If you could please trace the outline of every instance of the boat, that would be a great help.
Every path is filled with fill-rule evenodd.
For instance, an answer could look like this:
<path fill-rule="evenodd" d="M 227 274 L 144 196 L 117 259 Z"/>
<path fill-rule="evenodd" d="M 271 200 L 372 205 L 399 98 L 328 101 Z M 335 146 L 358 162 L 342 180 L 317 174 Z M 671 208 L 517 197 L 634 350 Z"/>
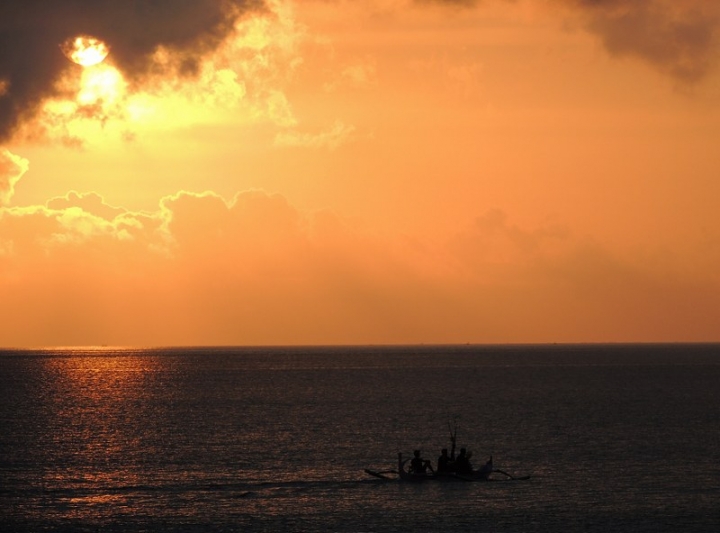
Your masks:
<path fill-rule="evenodd" d="M 426 471 L 422 473 L 415 473 L 410 471 L 406 468 L 406 464 L 411 459 L 403 459 L 402 453 L 398 453 L 398 461 L 397 470 L 393 470 L 377 471 L 365 468 L 365 472 L 370 475 L 385 480 L 390 480 L 397 479 L 404 482 L 419 483 L 430 481 L 451 482 L 480 482 L 503 481 L 520 481 L 530 479 L 530 475 L 518 477 L 513 476 L 502 470 L 491 467 L 491 469 L 482 468 L 466 474 L 462 474 L 455 472 L 448 472 Z M 495 472 L 504 475 L 504 478 L 494 478 L 490 475 Z M 392 474 L 394 477 L 387 477 Z"/>
<path fill-rule="evenodd" d="M 377 478 L 387 480 L 398 479 L 402 481 L 417 483 L 428 481 L 466 481 L 470 482 L 483 481 L 510 481 L 529 480 L 530 476 L 515 477 L 502 470 L 494 468 L 492 457 L 480 468 L 476 470 L 472 469 L 469 462 L 472 452 L 468 452 L 462 447 L 459 457 L 455 456 L 457 437 L 457 421 L 453 429 L 448 421 L 448 426 L 452 446 L 450 456 L 446 455 L 447 449 L 442 449 L 446 461 L 454 461 L 456 466 L 459 466 L 460 458 L 464 459 L 468 472 L 442 471 L 433 470 L 430 461 L 424 460 L 423 472 L 413 472 L 407 469 L 405 465 L 411 459 L 403 459 L 402 453 L 398 452 L 397 470 L 377 471 L 365 468 L 366 473 Z M 493 478 L 492 474 L 496 472 L 506 477 L 500 479 Z M 419 458 L 419 451 L 415 451 L 415 455 Z"/>
<path fill-rule="evenodd" d="M 421 482 L 430 480 L 441 481 L 491 481 L 490 474 L 493 471 L 483 468 L 463 474 L 455 472 L 448 472 L 426 471 L 422 473 L 415 473 L 407 470 L 405 466 L 409 459 L 402 459 L 402 453 L 398 453 L 398 474 L 400 479 L 404 481 L 415 482 Z"/>

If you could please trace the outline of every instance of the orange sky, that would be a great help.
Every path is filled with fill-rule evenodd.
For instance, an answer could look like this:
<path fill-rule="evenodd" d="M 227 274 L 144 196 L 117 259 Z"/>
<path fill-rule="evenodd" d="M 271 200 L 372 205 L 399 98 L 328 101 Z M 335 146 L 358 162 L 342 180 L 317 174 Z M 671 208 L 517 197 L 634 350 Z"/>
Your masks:
<path fill-rule="evenodd" d="M 17 94 L 21 72 L 0 69 L 0 103 L 21 101 L 26 108 L 0 136 L 0 257 L 0 346 L 119 345 L 720 341 L 720 98 L 718 68 L 720 8 L 702 0 L 597 1 L 272 0 L 262 7 L 239 1 L 235 24 L 217 40 L 180 40 L 131 51 L 107 37 L 111 52 L 103 63 L 84 68 L 62 57 L 59 43 L 43 52 L 61 57 L 36 101 Z M 143 70 L 130 60 L 143 54 Z M 0 23 L 0 37 L 13 23 Z"/>

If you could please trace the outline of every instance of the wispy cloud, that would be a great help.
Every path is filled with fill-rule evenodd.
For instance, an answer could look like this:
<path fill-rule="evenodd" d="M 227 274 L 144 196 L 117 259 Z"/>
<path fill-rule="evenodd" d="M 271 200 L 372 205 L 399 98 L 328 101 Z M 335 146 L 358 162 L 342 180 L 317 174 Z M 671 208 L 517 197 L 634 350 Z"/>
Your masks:
<path fill-rule="evenodd" d="M 324 148 L 335 149 L 350 140 L 355 130 L 354 126 L 345 124 L 340 121 L 336 121 L 331 127 L 326 130 L 316 133 L 303 132 L 292 130 L 280 132 L 276 135 L 275 142 L 276 146 L 292 146 L 314 148 Z"/>
<path fill-rule="evenodd" d="M 0 205 L 8 204 L 14 194 L 15 185 L 29 168 L 29 164 L 28 160 L 16 155 L 5 149 L 0 149 Z"/>

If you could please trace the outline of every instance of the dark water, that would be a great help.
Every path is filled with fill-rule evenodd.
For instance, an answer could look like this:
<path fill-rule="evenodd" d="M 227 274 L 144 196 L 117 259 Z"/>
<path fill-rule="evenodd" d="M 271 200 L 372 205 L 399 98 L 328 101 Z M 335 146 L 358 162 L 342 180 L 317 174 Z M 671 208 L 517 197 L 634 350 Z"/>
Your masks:
<path fill-rule="evenodd" d="M 577 531 L 718 532 L 720 521 L 720 345 L 420 347 L 5 351 L 0 353 L 0 531 L 153 531 L 437 531 L 548 532 Z M 362 470 L 394 468 L 397 452 L 421 448 L 433 461 L 448 442 L 448 421 L 458 422 L 458 444 L 474 450 L 476 462 L 492 452 L 496 466 L 517 476 L 532 474 L 530 481 L 410 484 L 369 478 Z"/>

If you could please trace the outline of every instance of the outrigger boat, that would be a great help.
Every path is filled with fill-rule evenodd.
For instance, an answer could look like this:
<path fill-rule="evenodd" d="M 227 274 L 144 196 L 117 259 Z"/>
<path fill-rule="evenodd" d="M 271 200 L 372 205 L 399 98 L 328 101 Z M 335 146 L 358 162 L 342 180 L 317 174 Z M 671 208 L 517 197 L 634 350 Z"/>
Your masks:
<path fill-rule="evenodd" d="M 415 473 L 406 469 L 406 464 L 410 459 L 403 459 L 402 453 L 398 453 L 398 465 L 397 470 L 376 471 L 369 469 L 365 469 L 365 472 L 370 475 L 385 480 L 391 480 L 396 478 L 388 477 L 388 474 L 396 474 L 398 479 L 405 482 L 410 482 L 417 483 L 429 481 L 454 481 L 475 482 L 498 481 L 518 481 L 531 479 L 529 475 L 520 477 L 513 476 L 502 470 L 494 468 L 490 470 L 482 469 L 463 474 L 455 472 L 448 472 L 426 471 L 422 473 Z M 491 477 L 491 474 L 496 472 L 502 474 L 507 477 L 500 479 Z"/>
<path fill-rule="evenodd" d="M 467 472 L 458 472 L 452 469 L 439 471 L 432 468 L 429 461 L 423 461 L 422 471 L 413 471 L 406 468 L 406 463 L 411 459 L 403 459 L 402 452 L 398 453 L 397 470 L 376 471 L 365 468 L 366 473 L 375 477 L 386 480 L 397 479 L 387 474 L 395 474 L 399 480 L 409 482 L 440 481 L 504 481 L 527 480 L 530 476 L 515 477 L 502 470 L 493 467 L 492 457 L 479 470 L 473 470 L 467 460 L 472 453 L 465 454 L 465 449 L 461 449 L 461 457 L 466 458 Z M 455 460 L 457 424 L 454 429 L 450 428 L 450 437 L 452 445 L 451 460 Z M 490 477 L 494 472 L 507 476 L 501 479 Z M 416 456 L 419 460 L 419 451 L 415 451 Z M 444 456 L 447 450 L 443 450 Z"/>

